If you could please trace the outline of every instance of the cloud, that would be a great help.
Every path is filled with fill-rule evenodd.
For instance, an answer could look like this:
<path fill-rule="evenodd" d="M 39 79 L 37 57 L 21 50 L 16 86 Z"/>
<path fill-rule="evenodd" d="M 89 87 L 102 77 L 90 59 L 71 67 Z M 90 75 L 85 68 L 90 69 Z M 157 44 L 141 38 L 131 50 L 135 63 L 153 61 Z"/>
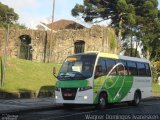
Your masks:
<path fill-rule="evenodd" d="M 43 9 L 43 6 L 41 6 L 45 3 L 43 2 L 47 2 L 50 0 L 42 0 L 44 1 L 40 0 L 0 0 L 0 3 L 1 1 L 4 5 L 5 4 L 14 9 L 15 12 L 19 15 L 19 19 L 18 22 L 22 24 L 24 24 L 29 27 L 32 25 L 30 24 L 38 23 L 40 20 L 41 19 L 44 17 L 46 17 L 38 10 L 42 7 Z"/>
<path fill-rule="evenodd" d="M 33 7 L 37 6 L 38 4 L 38 0 L 0 0 L 1 3 L 2 1 L 2 3 L 7 5 L 13 8 L 18 10 L 21 9 L 28 7 L 28 6 Z"/>
<path fill-rule="evenodd" d="M 0 2 L 9 6 L 10 7 L 12 7 L 19 16 L 19 18 L 18 22 L 22 24 L 24 24 L 29 27 L 34 26 L 41 21 L 48 18 L 52 16 L 52 10 L 53 0 L 0 0 Z M 84 1 L 82 0 L 56 0 L 55 3 L 56 3 L 55 8 L 55 20 L 64 19 L 73 19 L 73 17 L 71 15 L 71 10 L 74 6 L 77 3 L 81 3 Z"/>

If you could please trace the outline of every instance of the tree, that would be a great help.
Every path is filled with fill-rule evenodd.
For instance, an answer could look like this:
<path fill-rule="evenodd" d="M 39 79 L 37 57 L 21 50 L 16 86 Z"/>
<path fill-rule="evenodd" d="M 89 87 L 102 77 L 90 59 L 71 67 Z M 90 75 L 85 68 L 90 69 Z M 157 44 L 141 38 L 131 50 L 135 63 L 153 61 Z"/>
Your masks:
<path fill-rule="evenodd" d="M 71 12 L 73 16 L 78 17 L 76 16 L 81 16 L 86 22 L 90 21 L 92 22 L 96 22 L 95 20 L 101 21 L 106 20 L 111 20 L 111 26 L 114 27 L 118 36 L 119 40 L 124 41 L 126 40 L 126 38 L 130 37 L 130 44 L 131 42 L 130 48 L 131 46 L 130 52 L 130 56 L 136 56 L 137 54 L 137 50 L 133 51 L 133 45 L 132 47 L 133 42 L 133 38 L 136 38 L 136 49 L 141 42 L 142 40 L 144 51 L 147 51 L 148 55 L 147 53 L 148 58 L 153 59 L 157 59 L 159 56 L 159 43 L 160 37 L 159 33 L 160 33 L 159 29 L 160 29 L 159 23 L 160 11 L 158 11 L 158 1 L 156 0 L 84 0 L 84 4 L 83 5 L 77 4 L 75 6 L 72 10 Z"/>
<path fill-rule="evenodd" d="M 131 4 L 130 4 L 129 0 L 84 0 L 84 5 L 76 4 L 74 8 L 73 8 L 71 12 L 73 16 L 81 16 L 86 22 L 96 22 L 93 20 L 101 19 L 99 21 L 95 21 L 98 22 L 105 20 L 111 20 L 111 26 L 112 26 L 116 29 L 119 40 L 123 39 L 122 38 L 123 26 L 123 24 L 127 23 L 129 24 L 133 24 L 135 23 L 134 6 Z"/>
<path fill-rule="evenodd" d="M 160 44 L 160 19 L 157 20 L 154 20 L 152 26 L 151 24 L 149 28 L 148 29 L 148 30 L 144 30 L 144 36 L 143 34 L 142 38 L 144 49 L 146 56 L 149 56 L 147 57 L 151 60 L 155 60 L 153 61 L 158 60 L 160 59 L 160 46 L 159 48 Z M 147 29 L 147 27 L 145 28 L 146 29 Z"/>
<path fill-rule="evenodd" d="M 148 51 L 148 58 L 152 59 L 152 58 L 156 56 L 151 54 L 153 53 L 157 53 L 155 51 L 151 53 L 151 49 L 155 48 L 155 43 L 159 41 L 155 40 L 158 38 L 158 31 L 157 31 L 159 27 L 158 26 L 157 22 L 158 12 L 157 5 L 158 7 L 158 1 L 156 0 L 140 0 L 142 1 L 136 0 L 130 0 L 130 2 L 133 6 L 134 4 L 136 19 L 134 20 L 136 20 L 135 24 L 131 25 L 126 24 L 125 29 L 126 27 L 126 29 L 123 36 L 124 37 L 124 41 L 129 35 L 131 38 L 131 46 L 133 39 L 132 41 L 133 36 L 137 38 L 136 41 L 136 43 L 137 47 L 142 40 L 142 42 L 144 47 L 144 51 Z M 133 52 L 131 48 L 131 52 L 130 55 L 133 56 Z M 135 57 L 137 53 L 137 51 L 136 50 L 135 53 Z M 132 49 L 132 46 L 131 47 Z"/>
<path fill-rule="evenodd" d="M 160 36 L 159 34 L 160 30 L 160 20 L 158 16 L 159 16 L 159 12 L 157 6 L 158 8 L 158 1 L 156 0 L 147 0 L 137 1 L 133 0 L 133 5 L 134 3 L 137 7 L 136 6 L 137 23 L 138 28 L 139 26 L 140 32 L 140 37 L 143 44 L 145 53 L 148 59 L 157 59 L 158 53 L 160 53 L 159 49 L 158 51 L 160 44 L 159 40 Z"/>
<path fill-rule="evenodd" d="M 132 50 L 134 53 L 137 52 L 136 56 L 134 55 L 136 54 L 132 55 L 132 57 L 139 57 L 140 58 L 139 50 L 138 52 L 136 49 L 132 48 L 132 49 Z M 130 56 L 130 53 L 131 49 L 130 51 L 131 48 L 130 48 L 126 49 L 126 50 L 124 54 L 126 56 Z"/>
<path fill-rule="evenodd" d="M 7 23 L 8 22 L 12 24 L 15 24 L 13 23 L 17 21 L 19 17 L 17 13 L 15 13 L 13 8 L 9 8 L 8 6 L 3 4 L 0 2 L 0 27 L 5 27 Z M 12 14 L 13 18 L 12 16 L 12 19 L 8 19 L 7 15 L 9 14 Z"/>
<path fill-rule="evenodd" d="M 160 77 L 160 59 L 159 61 L 155 61 L 153 64 L 153 66 L 152 70 L 153 72 L 152 71 L 153 76 L 154 83 L 155 82 L 159 81 L 158 80 L 159 75 Z"/>

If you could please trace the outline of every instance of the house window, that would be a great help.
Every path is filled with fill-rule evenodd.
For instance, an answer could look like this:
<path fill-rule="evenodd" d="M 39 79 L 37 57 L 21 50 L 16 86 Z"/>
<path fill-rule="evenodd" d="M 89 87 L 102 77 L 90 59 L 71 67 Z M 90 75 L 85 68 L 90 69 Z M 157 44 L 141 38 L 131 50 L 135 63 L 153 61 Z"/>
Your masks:
<path fill-rule="evenodd" d="M 81 40 L 77 40 L 74 44 L 74 52 L 75 54 L 79 53 L 83 53 L 84 51 L 85 46 L 85 42 Z"/>

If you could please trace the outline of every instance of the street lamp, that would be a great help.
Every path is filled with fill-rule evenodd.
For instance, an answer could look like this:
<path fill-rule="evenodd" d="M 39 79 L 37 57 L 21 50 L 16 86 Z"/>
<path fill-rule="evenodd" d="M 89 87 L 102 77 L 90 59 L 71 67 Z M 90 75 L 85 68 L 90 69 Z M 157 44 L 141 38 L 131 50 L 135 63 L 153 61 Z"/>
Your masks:
<path fill-rule="evenodd" d="M 7 26 L 7 30 L 5 42 L 4 56 L 4 59 L 3 70 L 2 75 L 1 86 L 5 85 L 4 84 L 5 76 L 6 68 L 7 54 L 8 43 L 9 37 L 9 33 L 10 21 L 12 21 L 14 16 L 12 13 L 6 13 Z"/>

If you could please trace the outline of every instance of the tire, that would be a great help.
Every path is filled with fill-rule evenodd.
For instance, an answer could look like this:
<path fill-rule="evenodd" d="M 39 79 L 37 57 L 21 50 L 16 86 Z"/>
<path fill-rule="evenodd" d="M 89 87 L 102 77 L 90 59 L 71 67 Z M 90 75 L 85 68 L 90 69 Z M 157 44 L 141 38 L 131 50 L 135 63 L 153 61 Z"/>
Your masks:
<path fill-rule="evenodd" d="M 134 100 L 128 103 L 130 105 L 134 106 L 138 106 L 139 105 L 141 100 L 141 96 L 139 92 L 136 92 L 134 96 Z"/>
<path fill-rule="evenodd" d="M 107 104 L 107 97 L 105 93 L 101 93 L 99 96 L 98 103 L 96 107 L 97 108 L 102 110 L 106 108 Z"/>

